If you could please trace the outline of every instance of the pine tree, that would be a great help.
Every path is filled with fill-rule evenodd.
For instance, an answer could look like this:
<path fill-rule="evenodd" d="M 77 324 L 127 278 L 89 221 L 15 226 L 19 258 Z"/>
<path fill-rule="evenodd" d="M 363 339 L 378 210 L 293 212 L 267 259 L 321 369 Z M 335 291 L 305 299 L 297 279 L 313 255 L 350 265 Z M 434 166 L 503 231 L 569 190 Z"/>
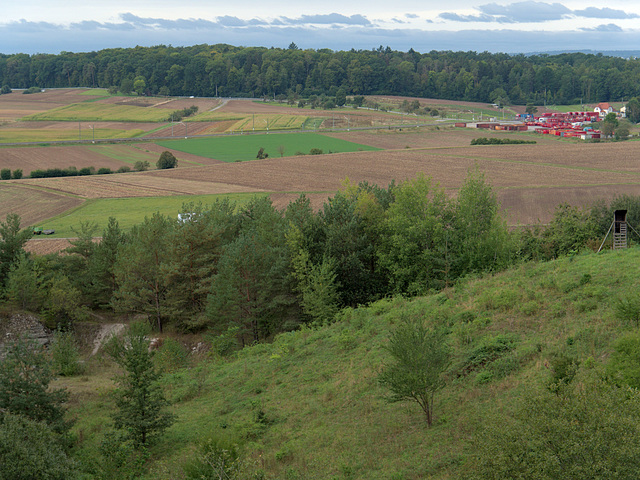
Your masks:
<path fill-rule="evenodd" d="M 116 378 L 118 386 L 115 392 L 117 411 L 113 416 L 115 428 L 125 431 L 126 436 L 139 448 L 147 445 L 151 437 L 159 435 L 174 422 L 174 415 L 163 410 L 169 405 L 158 382 L 162 374 L 156 370 L 153 360 L 153 351 L 149 351 L 149 341 L 147 335 L 149 331 L 149 326 L 143 323 L 135 323 L 130 326 L 128 333 L 123 339 L 114 338 L 109 345 L 109 354 L 123 370 L 122 374 Z"/>

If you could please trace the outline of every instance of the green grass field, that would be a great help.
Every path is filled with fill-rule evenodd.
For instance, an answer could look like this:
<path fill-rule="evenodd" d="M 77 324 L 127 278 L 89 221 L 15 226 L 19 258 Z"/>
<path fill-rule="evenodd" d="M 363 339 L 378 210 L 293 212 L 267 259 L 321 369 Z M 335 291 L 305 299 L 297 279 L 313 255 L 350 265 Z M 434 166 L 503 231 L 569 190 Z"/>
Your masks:
<path fill-rule="evenodd" d="M 352 152 L 361 150 L 370 151 L 380 150 L 374 147 L 350 142 L 313 133 L 297 133 L 293 134 L 244 135 L 225 137 L 187 139 L 179 140 L 169 140 L 156 143 L 159 145 L 180 151 L 227 162 L 254 160 L 260 148 L 264 148 L 265 152 L 271 157 L 281 157 L 280 148 L 283 147 L 283 156 L 293 156 L 299 152 L 308 153 L 313 148 L 319 148 L 325 153 Z"/>
<path fill-rule="evenodd" d="M 145 216 L 149 217 L 156 212 L 175 218 L 186 203 L 200 203 L 204 205 L 214 203 L 217 199 L 228 198 L 239 206 L 247 203 L 257 194 L 248 193 L 244 194 L 205 195 L 187 196 L 143 197 L 89 200 L 79 207 L 70 211 L 42 222 L 35 226 L 55 230 L 55 234 L 46 238 L 65 238 L 77 236 L 73 229 L 78 230 L 83 222 L 95 223 L 98 227 L 96 235 L 100 236 L 107 225 L 109 217 L 115 217 L 123 230 L 128 230 L 135 225 L 143 222 Z"/>
<path fill-rule="evenodd" d="M 27 116 L 22 119 L 26 121 L 110 121 L 133 122 L 156 122 L 165 121 L 168 115 L 167 110 L 146 107 L 106 104 L 90 102 L 63 106 L 40 113 Z"/>

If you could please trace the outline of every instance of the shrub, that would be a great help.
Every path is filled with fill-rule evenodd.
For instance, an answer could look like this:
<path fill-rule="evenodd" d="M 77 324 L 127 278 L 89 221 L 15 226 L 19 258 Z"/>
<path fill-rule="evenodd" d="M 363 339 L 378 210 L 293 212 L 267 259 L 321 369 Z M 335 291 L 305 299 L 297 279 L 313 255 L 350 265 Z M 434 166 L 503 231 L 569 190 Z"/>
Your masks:
<path fill-rule="evenodd" d="M 243 469 L 243 464 L 240 452 L 238 446 L 226 439 L 214 438 L 207 441 L 202 444 L 195 456 L 186 463 L 183 468 L 185 475 L 185 479 L 192 480 L 214 480 L 223 479 L 228 480 L 239 479 Z"/>
<path fill-rule="evenodd" d="M 178 161 L 176 157 L 172 153 L 168 151 L 163 151 L 160 157 L 156 163 L 157 169 L 168 169 L 177 167 Z"/>
<path fill-rule="evenodd" d="M 178 341 L 170 337 L 165 339 L 154 357 L 156 363 L 163 371 L 170 372 L 187 366 L 189 358 L 186 348 Z"/>
<path fill-rule="evenodd" d="M 3 180 L 7 180 L 11 179 L 11 170 L 7 168 L 2 168 L 4 169 L 0 169 L 0 179 Z"/>
<path fill-rule="evenodd" d="M 256 156 L 257 159 L 263 159 L 268 158 L 269 154 L 265 152 L 263 147 L 260 147 L 260 148 Z"/>
<path fill-rule="evenodd" d="M 7 412 L 3 414 L 0 424 L 0 479 L 25 480 L 38 479 L 61 480 L 74 479 L 78 477 L 74 462 L 66 454 L 60 438 L 45 423 L 35 421 L 23 415 L 14 415 Z"/>
<path fill-rule="evenodd" d="M 319 155 L 323 154 L 323 150 L 319 148 L 311 148 L 309 152 L 310 155 Z"/>
<path fill-rule="evenodd" d="M 81 373 L 83 369 L 79 361 L 79 352 L 73 334 L 70 332 L 59 331 L 55 333 L 53 344 L 51 351 L 54 370 L 59 374 L 63 376 L 72 376 Z"/>
<path fill-rule="evenodd" d="M 149 161 L 143 160 L 138 160 L 140 161 L 136 161 L 134 165 L 134 169 L 137 171 L 146 171 L 149 169 L 150 165 Z"/>
<path fill-rule="evenodd" d="M 98 169 L 97 174 L 101 175 L 105 174 L 109 174 L 113 173 L 111 169 L 106 167 L 103 167 Z"/>
<path fill-rule="evenodd" d="M 39 93 L 43 90 L 39 87 L 37 87 L 33 86 L 23 91 L 23 94 L 28 94 Z"/>
<path fill-rule="evenodd" d="M 12 93 L 12 92 L 11 88 L 7 85 L 5 83 L 0 89 L 0 94 L 5 94 Z"/>
<path fill-rule="evenodd" d="M 127 173 L 131 172 L 131 168 L 127 166 L 122 166 L 115 172 L 118 173 Z"/>
<path fill-rule="evenodd" d="M 23 175 L 23 173 L 22 169 L 17 169 L 13 171 L 12 178 L 15 179 L 21 179 Z"/>

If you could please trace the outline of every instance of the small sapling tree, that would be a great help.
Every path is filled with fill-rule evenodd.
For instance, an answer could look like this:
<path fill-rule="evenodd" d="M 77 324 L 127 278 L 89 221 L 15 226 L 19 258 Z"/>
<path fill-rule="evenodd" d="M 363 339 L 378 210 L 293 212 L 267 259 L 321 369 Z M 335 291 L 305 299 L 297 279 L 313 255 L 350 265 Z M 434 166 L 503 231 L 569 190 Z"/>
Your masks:
<path fill-rule="evenodd" d="M 126 437 L 132 441 L 136 448 L 145 447 L 149 442 L 150 438 L 160 434 L 174 422 L 174 415 L 163 410 L 169 405 L 158 382 L 161 376 L 153 362 L 153 351 L 149 351 L 149 326 L 143 323 L 133 323 L 124 338 L 113 337 L 108 348 L 109 354 L 122 369 L 122 374 L 115 379 L 118 384 L 115 394 L 117 410 L 113 417 L 115 427 L 123 431 Z"/>
<path fill-rule="evenodd" d="M 394 402 L 412 400 L 418 403 L 423 410 L 427 424 L 430 428 L 433 422 L 433 409 L 435 393 L 444 387 L 443 373 L 450 361 L 450 352 L 446 340 L 446 336 L 441 331 L 427 328 L 422 322 L 405 319 L 391 335 L 389 340 L 389 344 L 386 348 L 392 357 L 392 361 L 385 366 L 379 378 L 380 384 L 392 391 L 387 401 Z"/>

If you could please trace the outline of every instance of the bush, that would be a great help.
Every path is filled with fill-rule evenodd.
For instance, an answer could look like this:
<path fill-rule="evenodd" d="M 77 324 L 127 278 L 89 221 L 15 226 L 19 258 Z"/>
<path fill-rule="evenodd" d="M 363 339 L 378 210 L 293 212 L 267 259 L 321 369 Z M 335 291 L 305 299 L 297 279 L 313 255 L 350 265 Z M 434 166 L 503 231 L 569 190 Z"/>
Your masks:
<path fill-rule="evenodd" d="M 269 154 L 265 152 L 263 147 L 260 147 L 260 148 L 256 156 L 257 159 L 264 159 L 268 158 Z"/>
<path fill-rule="evenodd" d="M 310 155 L 321 155 L 324 153 L 322 149 L 318 148 L 311 148 L 309 152 Z"/>
<path fill-rule="evenodd" d="M 185 479 L 191 480 L 217 480 L 221 479 L 230 480 L 240 478 L 242 471 L 243 463 L 238 446 L 225 439 L 215 438 L 207 441 L 201 445 L 199 450 L 192 459 L 187 462 L 184 466 Z"/>
<path fill-rule="evenodd" d="M 111 169 L 106 167 L 103 167 L 98 169 L 97 174 L 101 175 L 105 174 L 109 174 L 113 173 Z"/>
<path fill-rule="evenodd" d="M 72 376 L 82 373 L 83 369 L 79 361 L 80 357 L 79 352 L 73 334 L 70 332 L 57 331 L 54 336 L 54 339 L 51 351 L 53 362 L 53 367 L 56 372 L 63 376 Z"/>
<path fill-rule="evenodd" d="M 32 420 L 24 416 L 4 413 L 0 425 L 0 479 L 23 480 L 41 479 L 56 480 L 63 480 L 79 478 L 74 463 L 66 454 L 60 438 L 45 423 Z"/>
<path fill-rule="evenodd" d="M 5 94 L 12 93 L 12 92 L 11 88 L 7 85 L 5 83 L 0 89 L 0 94 Z"/>
<path fill-rule="evenodd" d="M 23 175 L 23 173 L 22 169 L 17 169 L 13 171 L 12 178 L 15 179 L 21 179 Z"/>
<path fill-rule="evenodd" d="M 140 161 L 136 161 L 134 165 L 134 169 L 137 171 L 146 171 L 150 168 L 150 164 L 148 161 L 144 160 L 138 160 Z"/>
<path fill-rule="evenodd" d="M 472 139 L 470 145 L 501 145 L 524 144 L 536 144 L 536 141 L 532 141 L 517 139 L 508 139 L 490 138 L 480 137 L 482 138 Z"/>
<path fill-rule="evenodd" d="M 4 169 L 0 169 L 0 180 L 7 180 L 11 179 L 11 170 L 7 168 L 2 168 Z"/>
<path fill-rule="evenodd" d="M 127 166 L 122 166 L 115 172 L 118 173 L 127 173 L 131 172 L 131 168 Z"/>
<path fill-rule="evenodd" d="M 189 357 L 188 352 L 184 346 L 178 341 L 170 337 L 165 339 L 154 357 L 156 363 L 162 371 L 169 372 L 186 367 L 188 365 Z"/>
<path fill-rule="evenodd" d="M 160 157 L 156 163 L 157 169 L 168 169 L 177 167 L 178 161 L 176 157 L 172 153 L 168 151 L 163 151 Z"/>
<path fill-rule="evenodd" d="M 39 93 L 43 90 L 39 87 L 34 87 L 36 86 L 32 87 L 31 87 L 23 91 L 23 94 L 30 94 Z"/>

